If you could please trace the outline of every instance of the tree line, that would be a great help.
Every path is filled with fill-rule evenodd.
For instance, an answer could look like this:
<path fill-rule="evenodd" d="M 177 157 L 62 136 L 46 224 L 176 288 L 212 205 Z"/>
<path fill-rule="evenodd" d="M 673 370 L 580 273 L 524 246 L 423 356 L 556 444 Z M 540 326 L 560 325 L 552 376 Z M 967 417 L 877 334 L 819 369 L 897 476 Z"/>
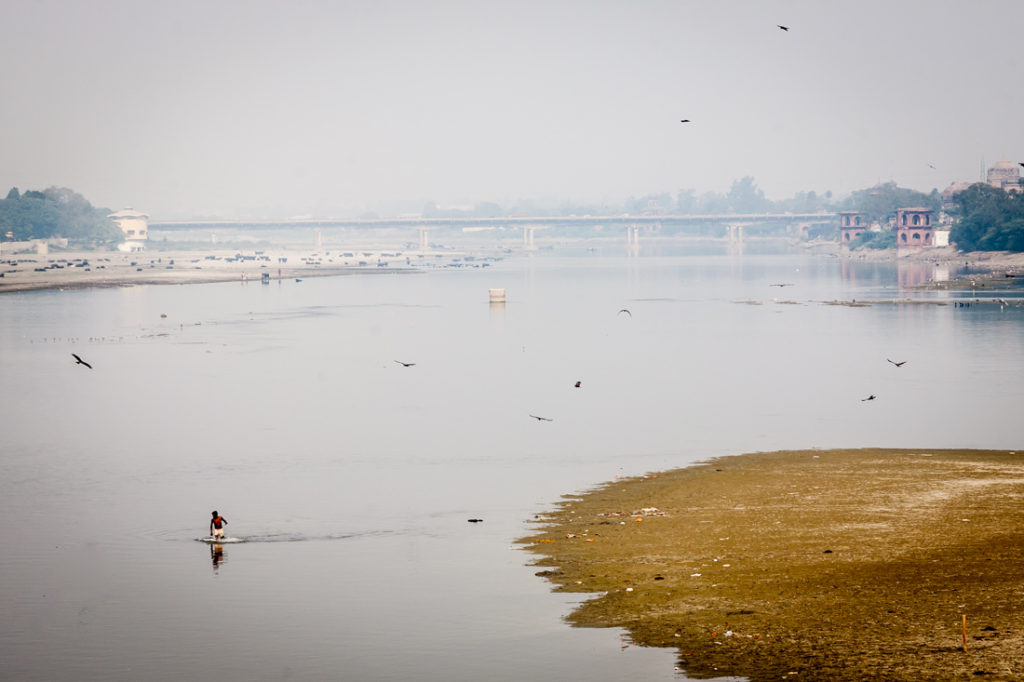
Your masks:
<path fill-rule="evenodd" d="M 834 197 L 832 192 L 801 191 L 788 198 L 777 200 L 768 199 L 753 177 L 747 176 L 734 181 L 726 193 L 710 191 L 698 194 L 695 189 L 681 189 L 674 195 L 668 192 L 654 193 L 629 198 L 620 203 L 589 203 L 581 202 L 521 200 L 505 206 L 490 202 L 482 202 L 459 208 L 443 208 L 429 201 L 420 213 L 425 217 L 498 217 L 511 215 L 544 215 L 548 216 L 646 214 L 708 215 L 735 213 L 749 214 L 766 213 L 809 213 L 854 210 L 858 211 L 871 222 L 883 222 L 894 216 L 897 208 L 912 206 L 923 206 L 939 211 L 941 198 L 937 190 L 926 193 L 899 187 L 892 182 L 853 192 L 850 196 L 841 199 Z"/>
<path fill-rule="evenodd" d="M 0 237 L 7 238 L 5 233 L 12 233 L 11 239 L 18 241 L 37 239 L 66 238 L 77 245 L 106 246 L 123 241 L 123 233 L 107 216 L 112 212 L 108 209 L 94 207 L 81 195 L 67 188 L 51 187 L 42 191 L 27 191 L 22 194 L 16 186 L 0 202 Z"/>
<path fill-rule="evenodd" d="M 728 193 L 706 192 L 699 195 L 692 189 L 680 190 L 674 197 L 668 192 L 628 198 L 622 205 L 523 201 L 505 207 L 489 202 L 478 203 L 467 209 L 441 209 L 429 202 L 423 211 L 424 217 L 496 217 L 512 215 L 609 215 L 674 214 L 693 215 L 735 213 L 811 213 L 823 211 L 858 211 L 867 223 L 878 222 L 885 225 L 901 207 L 926 207 L 938 214 L 942 201 L 937 190 L 926 193 L 900 187 L 891 182 L 852 192 L 847 198 L 835 199 L 831 193 L 799 192 L 792 197 L 775 201 L 767 199 L 752 177 L 747 176 L 733 182 Z M 94 207 L 81 195 L 67 188 L 51 187 L 45 190 L 20 192 L 15 186 L 0 203 L 0 238 L 10 232 L 16 241 L 62 237 L 77 245 L 110 246 L 123 240 L 123 233 L 108 217 L 110 209 Z M 1009 193 L 979 182 L 956 194 L 951 240 L 963 251 L 986 250 L 1024 251 L 1024 193 Z M 890 248 L 896 245 L 889 230 L 878 233 L 865 233 L 862 240 L 852 245 L 873 248 Z"/>
<path fill-rule="evenodd" d="M 983 183 L 977 183 L 954 195 L 958 216 L 949 237 L 961 251 L 982 251 L 991 250 L 1024 251 L 1024 192 L 1010 193 Z"/>

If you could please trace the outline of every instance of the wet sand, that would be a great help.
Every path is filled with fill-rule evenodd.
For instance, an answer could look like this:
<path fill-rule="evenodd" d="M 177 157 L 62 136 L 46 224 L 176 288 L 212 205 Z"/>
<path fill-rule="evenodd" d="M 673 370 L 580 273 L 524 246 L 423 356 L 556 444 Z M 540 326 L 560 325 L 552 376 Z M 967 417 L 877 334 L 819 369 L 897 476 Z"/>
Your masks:
<path fill-rule="evenodd" d="M 362 253 L 349 257 L 312 252 L 268 250 L 257 258 L 252 250 L 244 250 L 245 259 L 236 259 L 238 249 L 200 251 L 149 251 L 131 254 L 116 252 L 52 252 L 46 255 L 28 254 L 5 254 L 0 265 L 0 293 L 26 290 L 200 283 L 234 281 L 260 282 L 265 274 L 272 280 L 333 276 L 357 273 L 393 272 L 408 269 L 405 256 L 384 255 L 380 252 L 365 257 Z"/>
<path fill-rule="evenodd" d="M 862 449 L 760 453 L 722 458 L 683 469 L 614 482 L 582 495 L 569 496 L 546 517 L 537 519 L 539 533 L 521 541 L 538 556 L 539 575 L 553 582 L 559 591 L 596 593 L 568 618 L 576 626 L 625 628 L 635 644 L 677 648 L 680 666 L 693 678 L 740 674 L 754 680 L 855 680 L 1024 679 L 1024 455 L 1006 451 Z"/>

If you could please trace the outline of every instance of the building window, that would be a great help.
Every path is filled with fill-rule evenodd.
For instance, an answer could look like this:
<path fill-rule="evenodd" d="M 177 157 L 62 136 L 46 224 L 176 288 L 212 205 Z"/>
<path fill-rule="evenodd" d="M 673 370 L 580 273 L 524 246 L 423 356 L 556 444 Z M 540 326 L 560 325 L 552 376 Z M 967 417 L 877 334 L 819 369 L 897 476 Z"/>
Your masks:
<path fill-rule="evenodd" d="M 916 226 L 920 224 L 920 216 L 915 214 L 912 219 L 912 224 Z"/>
<path fill-rule="evenodd" d="M 904 227 L 907 223 L 907 218 L 906 214 L 903 214 L 901 217 L 902 221 L 902 225 L 904 225 Z"/>
<path fill-rule="evenodd" d="M 861 223 L 860 217 L 859 216 L 855 216 L 854 221 L 855 225 L 858 225 L 858 227 Z"/>

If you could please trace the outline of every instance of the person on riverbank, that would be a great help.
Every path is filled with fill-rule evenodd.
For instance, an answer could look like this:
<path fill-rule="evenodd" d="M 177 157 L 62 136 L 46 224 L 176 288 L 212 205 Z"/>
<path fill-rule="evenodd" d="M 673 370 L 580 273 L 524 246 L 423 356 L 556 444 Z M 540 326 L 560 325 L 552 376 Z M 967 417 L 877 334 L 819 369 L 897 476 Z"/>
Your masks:
<path fill-rule="evenodd" d="M 210 535 L 215 538 L 224 538 L 224 531 L 223 526 L 227 525 L 226 519 L 219 515 L 218 511 L 214 510 L 212 513 L 212 517 L 210 523 Z"/>

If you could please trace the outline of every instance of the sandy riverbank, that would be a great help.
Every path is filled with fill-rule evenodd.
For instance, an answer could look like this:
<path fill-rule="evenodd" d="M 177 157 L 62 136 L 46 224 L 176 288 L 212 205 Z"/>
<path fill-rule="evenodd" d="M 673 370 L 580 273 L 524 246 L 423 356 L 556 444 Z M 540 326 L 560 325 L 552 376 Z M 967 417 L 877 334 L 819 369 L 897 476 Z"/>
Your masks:
<path fill-rule="evenodd" d="M 259 281 L 265 273 L 273 280 L 295 278 L 344 275 L 359 272 L 381 272 L 428 267 L 481 266 L 488 257 L 453 251 L 405 254 L 375 247 L 348 251 L 324 252 L 274 248 L 242 250 L 245 259 L 236 259 L 239 249 L 181 250 L 155 250 L 130 254 L 118 252 L 75 252 L 53 251 L 48 254 L 4 254 L 0 262 L 0 293 L 30 290 L 240 281 Z M 800 244 L 806 252 L 827 256 L 875 262 L 896 261 L 930 263 L 951 269 L 965 265 L 981 273 L 970 278 L 978 282 L 997 283 L 1008 277 L 1024 277 L 1024 253 L 998 252 L 961 253 L 949 247 L 903 254 L 890 250 L 843 250 L 833 241 Z M 929 284 L 935 288 L 954 288 L 971 286 L 964 278 Z"/>
<path fill-rule="evenodd" d="M 538 556 L 539 573 L 563 591 L 597 593 L 569 617 L 576 626 L 623 627 L 638 645 L 676 647 L 681 667 L 693 678 L 741 674 L 753 680 L 883 680 L 1024 679 L 1024 454 L 1003 451 L 867 449 L 762 453 L 723 458 L 684 469 L 612 483 L 580 496 L 570 496 L 539 523 L 539 533 L 521 541 Z"/>
<path fill-rule="evenodd" d="M 344 275 L 360 272 L 392 272 L 425 265 L 425 256 L 409 257 L 392 252 L 327 253 L 274 250 L 243 252 L 243 258 L 237 258 L 239 252 L 233 249 L 201 251 L 154 251 L 129 254 L 117 252 L 52 252 L 46 255 L 26 254 L 6 255 L 0 265 L 0 293 L 41 289 L 131 286 L 155 284 L 182 284 L 236 281 L 259 282 L 265 274 L 272 280 Z M 427 263 L 434 264 L 437 258 L 432 255 Z"/>
<path fill-rule="evenodd" d="M 823 242 L 819 243 L 807 243 L 806 249 L 811 252 L 843 258 L 849 260 L 858 260 L 870 262 L 888 262 L 929 263 L 950 268 L 964 266 L 996 276 L 1008 273 L 1024 277 L 1024 252 L 990 251 L 962 252 L 952 247 L 942 247 L 912 251 L 898 252 L 894 249 L 881 250 L 863 249 L 852 251 L 842 248 L 834 242 Z"/>

